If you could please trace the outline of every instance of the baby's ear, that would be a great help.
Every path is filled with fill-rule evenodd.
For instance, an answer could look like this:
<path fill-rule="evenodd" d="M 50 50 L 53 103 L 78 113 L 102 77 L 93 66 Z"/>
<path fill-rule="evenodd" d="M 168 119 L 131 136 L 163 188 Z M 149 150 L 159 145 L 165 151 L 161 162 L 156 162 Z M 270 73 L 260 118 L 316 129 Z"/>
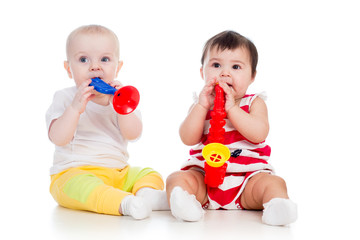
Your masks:
<path fill-rule="evenodd" d="M 117 77 L 119 72 L 123 65 L 123 61 L 119 61 L 118 64 L 116 72 L 116 77 Z"/>
<path fill-rule="evenodd" d="M 64 61 L 64 67 L 68 74 L 69 78 L 72 78 L 72 75 L 69 62 L 68 61 Z"/>
<path fill-rule="evenodd" d="M 202 79 L 204 80 L 203 71 L 203 67 L 201 67 L 200 70 L 200 74 Z"/>
<path fill-rule="evenodd" d="M 251 81 L 252 82 L 254 82 L 257 72 L 256 71 L 252 74 Z"/>

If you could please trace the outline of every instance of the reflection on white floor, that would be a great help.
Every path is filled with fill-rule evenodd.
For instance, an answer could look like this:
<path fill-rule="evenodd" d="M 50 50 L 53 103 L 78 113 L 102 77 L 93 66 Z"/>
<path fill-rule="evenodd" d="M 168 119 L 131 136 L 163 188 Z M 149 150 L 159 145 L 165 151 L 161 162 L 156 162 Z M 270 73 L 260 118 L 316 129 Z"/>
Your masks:
<path fill-rule="evenodd" d="M 274 239 L 278 240 L 301 239 L 360 239 L 357 217 L 360 213 L 357 202 L 357 194 L 344 187 L 338 189 L 335 194 L 330 194 L 325 184 L 315 185 L 304 181 L 303 185 L 309 187 L 303 188 L 296 186 L 298 190 L 293 196 L 298 205 L 298 220 L 289 226 L 281 227 L 268 226 L 261 222 L 262 211 L 230 210 L 207 210 L 204 219 L 198 222 L 180 222 L 173 217 L 170 211 L 154 211 L 149 218 L 142 220 L 136 220 L 127 216 L 112 216 L 68 209 L 58 206 L 48 191 L 48 179 L 45 173 L 42 178 L 35 178 L 25 184 L 30 185 L 37 185 L 37 188 L 23 188 L 23 191 L 16 191 L 8 184 L 3 185 L 3 193 L 10 193 L 5 197 L 0 198 L 2 208 L 0 214 L 0 219 L 3 223 L 0 233 L 0 239 L 22 239 L 35 238 L 39 236 L 49 239 L 84 239 L 88 240 L 95 239 L 156 239 L 160 236 L 163 239 L 177 240 L 194 239 L 198 240 L 205 239 L 229 239 L 235 237 L 246 240 Z M 310 189 L 318 189 L 318 191 L 310 191 Z"/>
<path fill-rule="evenodd" d="M 60 207 L 55 207 L 51 213 L 52 231 L 54 235 L 60 239 L 66 239 L 82 237 L 86 236 L 92 238 L 116 236 L 126 237 L 131 239 L 135 237 L 141 237 L 153 239 L 157 236 L 170 237 L 165 239 L 220 239 L 231 236 L 238 236 L 244 239 L 272 239 L 272 236 L 277 239 L 292 239 L 292 228 L 288 226 L 286 227 L 273 227 L 265 225 L 261 223 L 261 212 L 253 211 L 207 211 L 203 220 L 195 223 L 177 221 L 169 211 L 161 211 L 153 212 L 150 218 L 138 221 L 126 216 L 123 217 L 111 216 L 71 210 Z"/>

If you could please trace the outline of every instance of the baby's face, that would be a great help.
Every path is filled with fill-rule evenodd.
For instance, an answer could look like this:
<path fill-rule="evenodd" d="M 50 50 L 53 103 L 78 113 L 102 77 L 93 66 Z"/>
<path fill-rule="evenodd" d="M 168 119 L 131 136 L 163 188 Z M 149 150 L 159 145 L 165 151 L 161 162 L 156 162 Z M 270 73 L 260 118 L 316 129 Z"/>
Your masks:
<path fill-rule="evenodd" d="M 234 97 L 238 99 L 243 97 L 246 93 L 248 87 L 254 80 L 254 76 L 252 76 L 251 66 L 249 53 L 247 49 L 243 48 L 239 48 L 232 50 L 227 49 L 223 51 L 217 49 L 217 47 L 215 47 L 207 53 L 201 72 L 202 77 L 206 82 L 211 80 L 215 78 L 218 81 L 224 81 L 233 91 L 235 96 Z"/>
<path fill-rule="evenodd" d="M 119 60 L 118 54 L 118 46 L 115 38 L 111 34 L 87 33 L 78 33 L 72 40 L 68 50 L 68 61 L 65 62 L 65 66 L 70 78 L 73 78 L 78 87 L 82 82 L 95 77 L 98 77 L 107 82 L 113 81 L 117 76 L 122 64 Z"/>

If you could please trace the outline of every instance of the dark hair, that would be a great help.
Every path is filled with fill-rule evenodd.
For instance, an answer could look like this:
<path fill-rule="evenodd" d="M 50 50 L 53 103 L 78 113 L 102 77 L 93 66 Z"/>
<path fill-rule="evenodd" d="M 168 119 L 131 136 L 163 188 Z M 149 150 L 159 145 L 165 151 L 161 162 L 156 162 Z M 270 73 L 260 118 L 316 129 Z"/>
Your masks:
<path fill-rule="evenodd" d="M 252 73 L 253 77 L 256 72 L 256 70 L 258 59 L 258 53 L 256 48 L 252 41 L 243 36 L 236 32 L 232 31 L 224 31 L 209 39 L 206 43 L 203 49 L 203 52 L 201 60 L 201 64 L 203 65 L 207 53 L 215 47 L 219 50 L 223 51 L 227 49 L 232 50 L 243 47 L 249 51 L 249 55 L 251 64 Z"/>

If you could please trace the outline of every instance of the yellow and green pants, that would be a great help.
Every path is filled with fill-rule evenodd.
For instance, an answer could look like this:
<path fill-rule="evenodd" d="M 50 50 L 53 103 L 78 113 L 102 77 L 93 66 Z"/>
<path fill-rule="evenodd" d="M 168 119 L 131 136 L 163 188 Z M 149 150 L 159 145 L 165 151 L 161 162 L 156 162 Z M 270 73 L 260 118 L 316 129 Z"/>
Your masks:
<path fill-rule="evenodd" d="M 159 190 L 164 190 L 164 183 L 160 174 L 150 168 L 126 167 L 123 169 L 116 169 L 93 166 L 82 166 L 80 167 L 72 168 L 51 176 L 51 180 L 50 191 L 54 199 L 62 206 L 67 208 L 90 211 L 100 213 L 114 215 L 119 215 L 119 208 L 123 198 L 129 195 L 134 194 L 143 187 L 147 187 Z"/>

